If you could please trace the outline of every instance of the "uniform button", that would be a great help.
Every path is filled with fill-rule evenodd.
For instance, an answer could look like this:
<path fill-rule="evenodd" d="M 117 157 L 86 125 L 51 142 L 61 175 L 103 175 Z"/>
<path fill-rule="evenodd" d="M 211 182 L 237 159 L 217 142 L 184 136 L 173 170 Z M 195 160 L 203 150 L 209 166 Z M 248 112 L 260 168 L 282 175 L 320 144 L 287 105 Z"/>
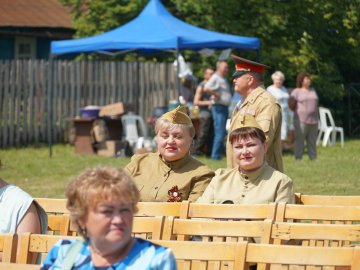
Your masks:
<path fill-rule="evenodd" d="M 158 189 L 158 187 L 153 188 L 156 189 Z"/>
<path fill-rule="evenodd" d="M 243 197 L 245 197 L 244 193 L 242 196 Z"/>
<path fill-rule="evenodd" d="M 245 179 L 248 179 L 248 176 L 245 176 Z"/>

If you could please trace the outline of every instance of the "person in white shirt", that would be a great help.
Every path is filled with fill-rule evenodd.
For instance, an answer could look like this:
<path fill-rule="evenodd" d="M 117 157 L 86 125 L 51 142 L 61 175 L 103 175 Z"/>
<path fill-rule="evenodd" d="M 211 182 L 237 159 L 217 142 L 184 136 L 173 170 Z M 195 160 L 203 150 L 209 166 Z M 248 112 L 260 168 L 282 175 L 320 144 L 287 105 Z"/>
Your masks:
<path fill-rule="evenodd" d="M 226 135 L 226 124 L 228 116 L 228 107 L 231 102 L 231 93 L 229 84 L 226 78 L 226 75 L 229 71 L 227 62 L 222 60 L 217 62 L 217 67 L 216 71 L 205 85 L 204 92 L 212 95 L 212 104 L 211 110 L 214 123 L 214 137 L 212 150 L 211 155 L 211 159 L 216 160 L 221 160 L 225 151 L 224 139 Z"/>
<path fill-rule="evenodd" d="M 41 234 L 39 233 L 45 234 L 47 230 L 47 216 L 45 212 L 30 195 L 18 187 L 10 184 L 0 178 L 0 234 L 10 233 L 14 234 L 15 233 L 19 235 L 26 232 L 34 233 Z M 31 258 L 31 262 L 35 263 L 37 256 L 35 253 Z M 0 263 L 2 260 L 2 255 L 0 251 Z"/>
<path fill-rule="evenodd" d="M 289 109 L 288 102 L 290 96 L 287 89 L 283 85 L 285 78 L 284 74 L 280 71 L 277 71 L 272 74 L 271 79 L 272 77 L 273 84 L 267 87 L 267 91 L 273 95 L 277 100 L 281 106 L 282 114 L 281 136 L 282 146 L 284 150 L 290 148 L 294 140 L 293 112 Z"/>

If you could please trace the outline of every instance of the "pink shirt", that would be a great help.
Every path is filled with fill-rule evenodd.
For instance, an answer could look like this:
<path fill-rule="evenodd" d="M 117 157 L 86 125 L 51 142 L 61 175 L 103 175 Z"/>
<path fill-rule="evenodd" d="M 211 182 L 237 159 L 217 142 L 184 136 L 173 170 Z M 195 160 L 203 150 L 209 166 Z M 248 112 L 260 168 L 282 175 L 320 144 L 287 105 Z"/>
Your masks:
<path fill-rule="evenodd" d="M 305 90 L 301 88 L 295 88 L 291 93 L 291 97 L 295 98 L 297 102 L 296 110 L 295 112 L 298 116 L 301 123 L 310 124 L 317 124 L 318 122 L 319 117 L 318 110 L 318 97 L 314 89 L 312 88 L 309 90 Z"/>

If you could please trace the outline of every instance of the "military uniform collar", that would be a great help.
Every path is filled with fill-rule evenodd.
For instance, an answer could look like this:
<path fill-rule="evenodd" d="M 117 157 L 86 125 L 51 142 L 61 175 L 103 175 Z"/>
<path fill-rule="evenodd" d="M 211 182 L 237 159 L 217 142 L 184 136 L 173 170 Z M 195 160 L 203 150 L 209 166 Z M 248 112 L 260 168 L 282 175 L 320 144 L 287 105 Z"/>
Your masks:
<path fill-rule="evenodd" d="M 247 103 L 253 104 L 259 95 L 265 90 L 262 86 L 259 86 L 251 92 L 247 97 L 242 104 L 243 105 L 245 105 Z"/>
<path fill-rule="evenodd" d="M 189 161 L 191 157 L 190 158 L 190 154 L 187 154 L 184 158 L 174 161 L 165 161 L 159 153 L 159 158 L 165 166 L 167 166 L 169 169 L 176 170 L 176 169 L 181 167 Z"/>
<path fill-rule="evenodd" d="M 258 179 L 258 177 L 262 174 L 264 170 L 267 165 L 267 163 L 268 162 L 264 161 L 263 165 L 259 168 L 254 171 L 251 172 L 246 174 L 241 172 L 239 169 L 239 172 L 241 176 L 245 181 L 254 182 Z"/>

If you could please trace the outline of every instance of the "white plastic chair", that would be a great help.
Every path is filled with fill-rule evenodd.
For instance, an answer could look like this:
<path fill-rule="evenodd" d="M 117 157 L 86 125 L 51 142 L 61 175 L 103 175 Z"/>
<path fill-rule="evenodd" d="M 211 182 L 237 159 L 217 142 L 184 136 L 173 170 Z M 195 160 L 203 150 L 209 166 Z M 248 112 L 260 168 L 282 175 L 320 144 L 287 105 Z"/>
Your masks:
<path fill-rule="evenodd" d="M 340 133 L 341 141 L 341 147 L 345 146 L 344 145 L 344 132 L 342 127 L 336 127 L 331 113 L 329 109 L 323 107 L 319 107 L 320 120 L 319 123 L 319 131 L 317 139 L 317 145 L 319 144 L 322 136 L 323 136 L 322 142 L 322 146 L 324 147 L 328 145 L 335 145 L 336 141 L 336 137 L 337 133 Z M 330 134 L 331 136 L 331 143 L 330 140 Z"/>
<path fill-rule="evenodd" d="M 125 138 L 129 143 L 132 148 L 134 148 L 140 137 L 147 137 L 147 129 L 144 121 L 142 117 L 138 115 L 132 114 L 126 114 L 121 117 L 123 129 L 125 133 Z"/>

